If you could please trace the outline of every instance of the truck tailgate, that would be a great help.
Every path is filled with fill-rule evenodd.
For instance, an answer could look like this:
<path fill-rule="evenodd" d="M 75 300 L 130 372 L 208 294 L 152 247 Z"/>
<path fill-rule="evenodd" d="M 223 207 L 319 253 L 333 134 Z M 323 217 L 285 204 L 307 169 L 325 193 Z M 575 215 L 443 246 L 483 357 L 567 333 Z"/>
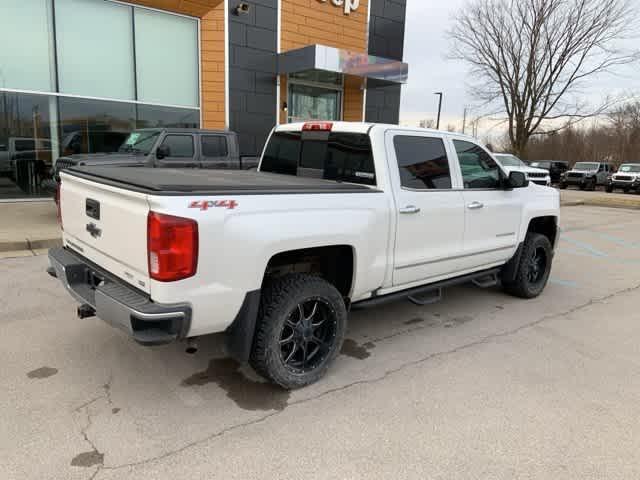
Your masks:
<path fill-rule="evenodd" d="M 149 293 L 149 282 L 147 256 L 147 218 L 149 210 L 146 195 L 90 181 L 63 172 L 60 195 L 64 244 L 99 266 L 139 289 Z"/>

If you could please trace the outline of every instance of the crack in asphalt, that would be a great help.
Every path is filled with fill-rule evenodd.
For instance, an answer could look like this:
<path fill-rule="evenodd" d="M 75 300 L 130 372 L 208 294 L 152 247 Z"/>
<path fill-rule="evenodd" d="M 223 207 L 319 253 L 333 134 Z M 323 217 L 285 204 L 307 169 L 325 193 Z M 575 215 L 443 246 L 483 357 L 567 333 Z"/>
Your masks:
<path fill-rule="evenodd" d="M 357 386 L 375 384 L 380 382 L 395 374 L 408 368 L 425 363 L 434 359 L 449 356 L 481 345 L 485 345 L 497 339 L 515 335 L 524 330 L 532 328 L 552 319 L 565 317 L 579 311 L 604 302 L 617 296 L 640 290 L 640 283 L 632 287 L 617 291 L 605 296 L 591 299 L 589 301 L 562 312 L 545 315 L 536 320 L 513 329 L 485 336 L 477 340 L 446 351 L 436 352 L 412 361 L 404 363 L 392 369 L 386 371 L 378 377 L 355 381 L 342 386 L 327 390 L 314 396 L 289 403 L 287 407 L 304 404 Z M 102 470 L 119 470 L 127 468 L 133 468 L 151 463 L 158 462 L 178 454 L 198 445 L 203 444 L 237 430 L 260 424 L 275 416 L 281 414 L 284 410 L 270 413 L 255 419 L 233 425 L 205 437 L 159 455 L 135 462 L 109 466 L 101 465 L 93 476 L 91 480 Z M 405 330 L 406 334 L 418 329 Z"/>
<path fill-rule="evenodd" d="M 86 425 L 81 428 L 80 432 L 84 440 L 92 449 L 88 452 L 84 452 L 76 456 L 72 461 L 72 466 L 89 466 L 91 465 L 83 465 L 79 460 L 82 456 L 89 457 L 89 462 L 94 460 L 98 461 L 96 469 L 91 475 L 88 480 L 94 480 L 104 466 L 104 454 L 98 450 L 96 445 L 88 435 L 88 431 L 91 427 L 93 423 L 92 417 L 90 410 L 91 405 L 100 400 L 105 400 L 109 406 L 113 405 L 111 394 L 111 389 L 114 375 L 110 372 L 107 382 L 102 385 L 103 393 L 92 399 L 87 401 L 74 409 L 74 412 L 79 413 L 84 410 L 86 417 Z M 74 460 L 79 462 L 74 465 Z"/>

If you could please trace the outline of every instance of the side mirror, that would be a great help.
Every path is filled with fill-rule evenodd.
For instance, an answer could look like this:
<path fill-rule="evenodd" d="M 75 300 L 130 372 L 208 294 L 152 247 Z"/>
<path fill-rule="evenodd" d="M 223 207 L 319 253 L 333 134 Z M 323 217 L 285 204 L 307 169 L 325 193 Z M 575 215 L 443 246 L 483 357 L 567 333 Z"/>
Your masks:
<path fill-rule="evenodd" d="M 170 147 L 167 145 L 160 145 L 156 150 L 156 158 L 158 159 L 162 159 L 170 156 L 171 152 L 170 151 Z"/>
<path fill-rule="evenodd" d="M 511 171 L 506 182 L 506 188 L 509 189 L 524 188 L 529 185 L 529 181 L 525 173 L 517 171 Z"/>

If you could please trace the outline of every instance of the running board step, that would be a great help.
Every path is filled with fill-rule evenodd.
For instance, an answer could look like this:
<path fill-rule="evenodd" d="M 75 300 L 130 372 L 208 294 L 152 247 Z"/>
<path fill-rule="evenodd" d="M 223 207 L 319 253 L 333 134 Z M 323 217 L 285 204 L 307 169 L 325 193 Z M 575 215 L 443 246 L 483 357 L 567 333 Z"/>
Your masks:
<path fill-rule="evenodd" d="M 488 288 L 496 286 L 500 282 L 496 273 L 491 273 L 484 276 L 473 279 L 472 282 L 475 285 L 481 288 Z"/>
<path fill-rule="evenodd" d="M 437 303 L 442 299 L 442 288 L 436 288 L 436 289 L 422 293 L 411 295 L 407 297 L 409 301 L 416 305 L 420 306 L 424 306 L 432 304 Z"/>
<path fill-rule="evenodd" d="M 375 295 L 365 300 L 358 302 L 352 304 L 351 308 L 355 310 L 373 307 L 389 302 L 408 299 L 415 304 L 420 305 L 427 305 L 434 303 L 442 298 L 442 289 L 445 288 L 470 282 L 482 287 L 497 285 L 501 267 L 473 273 L 452 278 L 442 281 L 384 295 Z"/>

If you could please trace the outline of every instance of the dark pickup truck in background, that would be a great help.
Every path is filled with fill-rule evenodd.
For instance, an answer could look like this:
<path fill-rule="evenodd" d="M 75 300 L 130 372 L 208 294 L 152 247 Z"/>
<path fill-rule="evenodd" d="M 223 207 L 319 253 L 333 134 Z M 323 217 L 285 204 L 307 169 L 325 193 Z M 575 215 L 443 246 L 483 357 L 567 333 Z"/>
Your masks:
<path fill-rule="evenodd" d="M 54 166 L 55 179 L 58 180 L 60 170 L 74 166 L 183 168 L 228 169 L 250 169 L 258 166 L 258 156 L 240 156 L 236 133 L 228 131 L 174 128 L 150 128 L 136 130 L 130 133 L 118 150 L 112 153 L 78 154 L 58 158 Z"/>

